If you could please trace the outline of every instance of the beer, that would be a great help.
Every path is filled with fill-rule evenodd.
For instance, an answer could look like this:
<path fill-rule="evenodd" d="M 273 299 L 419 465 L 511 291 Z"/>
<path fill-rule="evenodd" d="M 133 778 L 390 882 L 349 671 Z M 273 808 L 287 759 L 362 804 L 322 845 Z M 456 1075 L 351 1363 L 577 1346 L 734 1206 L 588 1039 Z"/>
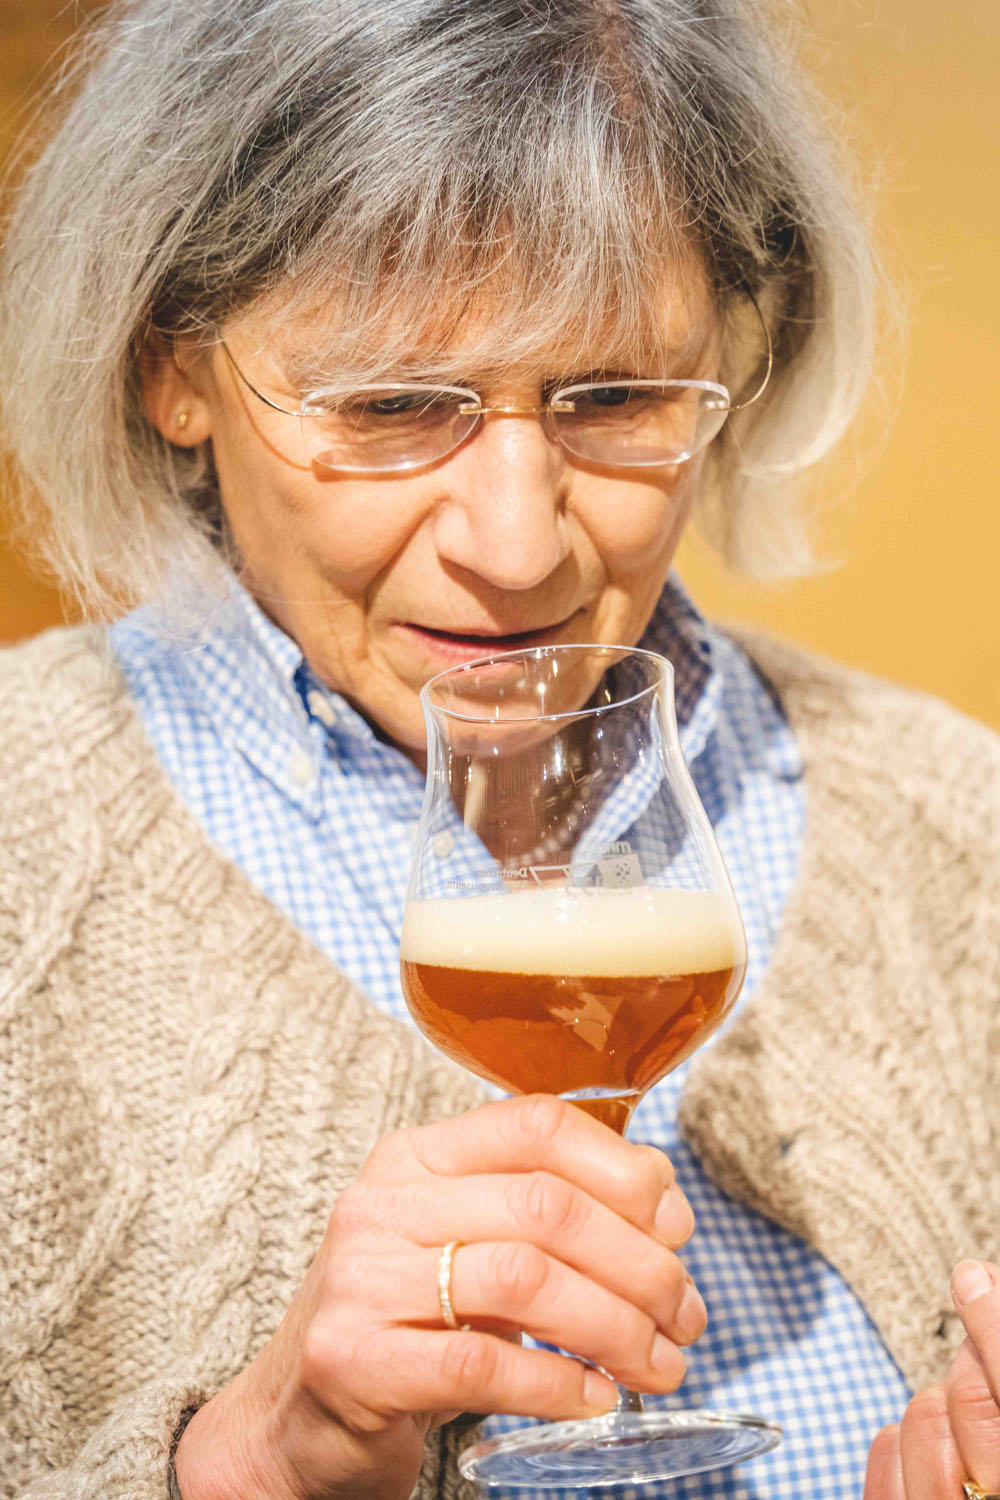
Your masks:
<path fill-rule="evenodd" d="M 407 909 L 402 941 L 402 978 L 410 1009 L 420 1029 L 442 1051 L 481 1076 L 511 1092 L 546 1092 L 564 1095 L 622 1132 L 639 1097 L 705 1040 L 736 1000 L 745 968 L 745 942 L 734 906 L 715 894 L 641 887 L 629 890 L 534 890 L 523 894 L 415 901 Z"/>

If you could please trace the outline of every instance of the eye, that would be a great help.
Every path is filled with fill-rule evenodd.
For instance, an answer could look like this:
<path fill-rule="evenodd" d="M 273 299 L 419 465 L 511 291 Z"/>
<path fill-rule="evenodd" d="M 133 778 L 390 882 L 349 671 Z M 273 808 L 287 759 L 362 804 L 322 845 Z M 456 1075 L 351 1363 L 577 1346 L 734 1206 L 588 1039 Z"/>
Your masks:
<path fill-rule="evenodd" d="M 368 398 L 364 403 L 364 409 L 369 413 L 374 415 L 393 416 L 415 414 L 440 402 L 440 395 L 435 392 L 425 392 L 409 391 Z"/>
<path fill-rule="evenodd" d="M 453 413 L 458 399 L 453 394 L 436 388 L 408 388 L 397 390 L 390 387 L 346 392 L 314 392 L 304 403 L 305 415 L 322 417 L 331 422 L 348 423 L 355 430 L 412 427 L 416 424 L 437 423 L 448 420 Z"/>
<path fill-rule="evenodd" d="M 593 386 L 586 394 L 587 398 L 596 405 L 606 407 L 612 407 L 624 405 L 641 393 L 626 385 Z"/>

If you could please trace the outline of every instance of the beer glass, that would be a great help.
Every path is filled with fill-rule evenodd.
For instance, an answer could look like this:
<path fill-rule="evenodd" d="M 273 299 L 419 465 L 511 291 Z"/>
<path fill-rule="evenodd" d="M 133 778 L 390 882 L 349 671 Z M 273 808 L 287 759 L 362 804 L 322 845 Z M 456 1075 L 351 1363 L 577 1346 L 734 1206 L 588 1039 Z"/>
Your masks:
<path fill-rule="evenodd" d="M 453 667 L 430 680 L 421 694 L 427 730 L 427 780 L 402 933 L 401 970 L 407 1002 L 418 1027 L 441 1051 L 507 1093 L 556 1093 L 622 1133 L 643 1094 L 703 1042 L 727 1015 L 742 985 L 746 952 L 742 923 L 718 846 L 681 754 L 674 713 L 672 668 L 653 652 L 598 645 L 566 645 L 507 652 Z M 728 1466 L 768 1450 L 780 1442 L 780 1427 L 761 1418 L 702 1411 L 643 1411 L 639 1396 L 621 1390 L 617 1410 L 599 1419 L 529 1425 L 474 1445 L 460 1459 L 462 1473 L 488 1487 L 588 1487 L 665 1480 Z"/>

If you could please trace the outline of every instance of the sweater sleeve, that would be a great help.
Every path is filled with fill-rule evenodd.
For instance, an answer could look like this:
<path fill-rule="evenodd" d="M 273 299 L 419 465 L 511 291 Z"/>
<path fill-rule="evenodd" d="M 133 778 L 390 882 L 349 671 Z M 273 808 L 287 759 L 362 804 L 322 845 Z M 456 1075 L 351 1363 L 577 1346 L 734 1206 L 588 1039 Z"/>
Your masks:
<path fill-rule="evenodd" d="M 185 1409 L 203 1404 L 215 1393 L 190 1376 L 180 1372 L 145 1386 L 132 1397 L 122 1402 L 88 1439 L 69 1465 L 39 1476 L 14 1492 L 12 1500 L 169 1500 L 168 1475 L 173 1437 Z M 430 1435 L 420 1479 L 410 1500 L 477 1500 L 477 1488 L 459 1477 L 456 1460 L 460 1450 L 475 1438 L 476 1433 L 453 1424 Z"/>
<path fill-rule="evenodd" d="M 203 1405 L 214 1393 L 183 1372 L 149 1383 L 116 1407 L 66 1466 L 43 1473 L 15 1492 L 12 1500 L 168 1500 L 168 1466 L 174 1432 L 186 1407 Z"/>

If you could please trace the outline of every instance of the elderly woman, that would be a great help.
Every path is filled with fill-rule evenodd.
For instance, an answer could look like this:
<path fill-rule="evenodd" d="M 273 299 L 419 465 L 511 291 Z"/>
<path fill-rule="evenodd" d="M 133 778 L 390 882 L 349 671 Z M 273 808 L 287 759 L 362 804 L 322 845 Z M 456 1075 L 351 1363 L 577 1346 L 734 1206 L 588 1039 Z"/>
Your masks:
<path fill-rule="evenodd" d="M 1000 968 L 1000 757 L 994 737 L 939 704 L 703 620 L 669 569 L 692 512 L 735 565 L 773 570 L 801 560 L 792 486 L 850 421 L 869 365 L 871 277 L 866 241 L 778 42 L 752 0 L 186 0 L 112 4 L 88 42 L 53 139 L 27 176 L 7 241 L 0 360 L 5 432 L 50 561 L 104 626 L 59 631 L 7 652 L 0 668 L 0 992 L 3 998 L 4 1324 L 0 1494 L 20 1500 L 268 1500 L 471 1495 L 454 1464 L 469 1413 L 560 1418 L 608 1410 L 614 1377 L 672 1404 L 757 1409 L 785 1424 L 786 1445 L 754 1467 L 670 1486 L 675 1496 L 848 1498 L 874 1500 L 960 1500 L 963 1481 L 1000 1489 L 998 1288 L 1000 1096 L 992 1074 Z M 419 688 L 435 672 L 493 649 L 556 642 L 639 643 L 672 659 L 683 749 L 730 870 L 750 940 L 745 996 L 716 1041 L 642 1101 L 630 1144 L 570 1105 L 541 1097 L 489 1101 L 412 1031 L 399 988 L 399 931 L 423 777 Z M 647 392 L 678 416 L 676 441 L 653 450 L 630 442 L 630 413 Z"/>

